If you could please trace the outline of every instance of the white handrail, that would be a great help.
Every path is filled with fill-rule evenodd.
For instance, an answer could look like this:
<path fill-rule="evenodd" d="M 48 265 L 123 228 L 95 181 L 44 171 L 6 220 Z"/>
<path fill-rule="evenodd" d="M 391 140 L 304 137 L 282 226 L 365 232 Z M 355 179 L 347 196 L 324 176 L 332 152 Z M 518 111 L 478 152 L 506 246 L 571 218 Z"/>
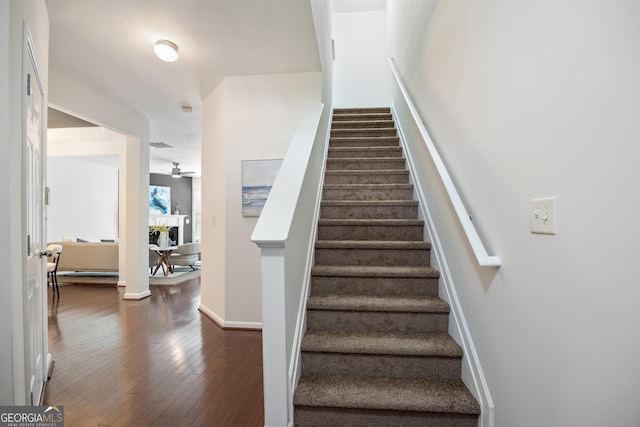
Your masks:
<path fill-rule="evenodd" d="M 443 161 L 438 152 L 430 136 L 421 119 L 419 114 L 408 93 L 403 83 L 398 70 L 392 58 L 388 58 L 394 76 L 400 90 L 422 137 L 429 153 L 432 159 L 459 220 L 463 228 L 479 265 L 485 267 L 501 267 L 501 259 L 497 256 L 489 256 L 475 228 Z"/>
<path fill-rule="evenodd" d="M 299 196 L 307 165 L 324 106 L 323 103 L 309 108 L 303 115 L 297 130 L 293 137 L 270 193 L 252 234 L 251 240 L 260 247 L 284 247 L 288 237 L 294 213 Z"/>

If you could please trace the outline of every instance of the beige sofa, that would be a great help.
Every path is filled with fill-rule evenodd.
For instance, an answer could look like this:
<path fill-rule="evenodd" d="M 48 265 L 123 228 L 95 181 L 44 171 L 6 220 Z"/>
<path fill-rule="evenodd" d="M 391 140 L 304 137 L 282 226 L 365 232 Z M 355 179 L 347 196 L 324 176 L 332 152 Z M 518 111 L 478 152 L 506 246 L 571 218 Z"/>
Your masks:
<path fill-rule="evenodd" d="M 63 247 L 58 267 L 58 272 L 63 271 L 90 271 L 94 272 L 113 271 L 119 271 L 119 266 L 118 243 L 106 242 L 101 243 L 95 242 L 53 242 L 50 244 L 61 244 Z"/>

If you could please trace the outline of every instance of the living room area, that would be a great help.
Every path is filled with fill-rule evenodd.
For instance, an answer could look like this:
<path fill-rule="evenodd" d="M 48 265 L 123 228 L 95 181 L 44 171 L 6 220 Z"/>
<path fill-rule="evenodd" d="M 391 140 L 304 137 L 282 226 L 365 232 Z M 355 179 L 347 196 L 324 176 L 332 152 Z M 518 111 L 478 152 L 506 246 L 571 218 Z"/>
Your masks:
<path fill-rule="evenodd" d="M 122 208 L 120 173 L 121 152 L 127 141 L 122 135 L 49 108 L 51 115 L 55 116 L 48 131 L 49 147 L 47 162 L 47 240 L 48 244 L 63 246 L 59 261 L 53 257 L 49 260 L 56 265 L 53 279 L 61 285 L 76 283 L 113 285 L 122 284 L 119 278 L 120 262 L 119 258 L 120 224 L 124 223 Z M 169 174 L 149 173 L 149 184 L 149 280 L 149 284 L 176 284 L 200 276 L 200 178 L 186 174 L 178 179 L 171 176 L 169 166 Z M 168 244 L 159 248 L 158 235 L 152 228 L 159 225 L 170 227 Z M 157 196 L 159 190 L 163 197 L 160 201 Z"/>

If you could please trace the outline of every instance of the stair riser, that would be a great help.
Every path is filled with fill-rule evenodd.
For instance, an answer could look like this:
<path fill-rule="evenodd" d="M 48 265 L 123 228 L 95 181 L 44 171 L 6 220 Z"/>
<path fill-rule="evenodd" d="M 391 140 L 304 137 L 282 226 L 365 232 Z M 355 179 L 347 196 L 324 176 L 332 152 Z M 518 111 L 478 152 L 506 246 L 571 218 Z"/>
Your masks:
<path fill-rule="evenodd" d="M 354 188 L 326 189 L 323 190 L 323 200 L 413 200 L 413 188 L 402 188 L 394 189 L 390 188 L 380 189 L 373 189 L 369 188 L 363 189 Z"/>
<path fill-rule="evenodd" d="M 331 130 L 330 137 L 375 137 L 396 136 L 397 132 L 395 128 L 391 128 L 387 129 L 339 129 Z"/>
<path fill-rule="evenodd" d="M 317 265 L 343 265 L 376 266 L 430 266 L 430 251 L 425 249 L 358 249 L 318 248 L 315 251 L 315 260 Z"/>
<path fill-rule="evenodd" d="M 337 115 L 343 115 L 364 114 L 374 114 L 383 113 L 390 114 L 391 111 L 389 107 L 368 107 L 364 108 L 360 107 L 361 108 L 335 108 L 333 112 L 334 116 Z"/>
<path fill-rule="evenodd" d="M 384 120 L 387 121 L 391 121 L 392 117 L 391 113 L 373 113 L 369 114 L 334 114 L 332 118 L 332 124 L 336 122 L 349 121 L 380 121 Z"/>
<path fill-rule="evenodd" d="M 332 123 L 332 129 L 383 129 L 394 128 L 394 123 L 390 120 L 369 120 L 361 121 L 354 118 L 353 120 L 334 120 Z"/>
<path fill-rule="evenodd" d="M 329 185 L 348 184 L 405 184 L 409 183 L 409 175 L 407 171 L 392 173 L 348 173 L 338 173 L 327 171 L 325 175 L 325 179 L 324 183 Z"/>
<path fill-rule="evenodd" d="M 405 161 L 403 158 L 393 159 L 383 159 L 385 160 L 375 159 L 361 159 L 357 160 L 345 159 L 328 159 L 326 165 L 327 170 L 405 170 Z"/>
<path fill-rule="evenodd" d="M 392 296 L 438 296 L 438 279 L 424 278 L 398 278 L 376 277 L 340 277 L 312 276 L 311 291 L 312 295 L 341 294 L 347 295 Z"/>
<path fill-rule="evenodd" d="M 307 326 L 310 331 L 374 332 L 426 333 L 431 332 L 447 333 L 448 328 L 448 313 L 414 313 L 392 312 L 365 312 L 322 310 L 307 310 Z"/>
<path fill-rule="evenodd" d="M 478 416 L 441 413 L 431 413 L 399 411 L 356 410 L 353 409 L 295 406 L 294 419 L 295 426 L 303 427 L 332 426 L 355 426 L 378 427 L 400 426 L 405 427 L 478 427 Z"/>
<path fill-rule="evenodd" d="M 328 152 L 328 159 L 357 158 L 367 158 L 390 157 L 402 157 L 402 151 L 400 147 L 388 147 L 390 148 L 376 147 L 380 149 L 372 149 L 371 147 L 364 149 L 342 149 L 334 150 L 330 149 Z"/>
<path fill-rule="evenodd" d="M 374 377 L 379 376 L 394 378 L 452 379 L 460 379 L 461 359 L 454 357 L 430 357 L 410 356 L 376 355 L 310 352 L 302 351 L 302 370 L 307 374 L 362 376 Z"/>
<path fill-rule="evenodd" d="M 396 240 L 411 241 L 423 241 L 423 226 L 418 225 L 404 226 L 377 226 L 331 225 L 322 225 L 318 227 L 318 240 L 373 240 L 392 241 Z"/>
<path fill-rule="evenodd" d="M 389 219 L 417 219 L 418 209 L 417 205 L 401 206 L 403 205 L 379 206 L 327 206 L 322 203 L 320 217 L 324 219 L 380 219 L 384 218 Z"/>
<path fill-rule="evenodd" d="M 330 138 L 329 146 L 332 148 L 363 147 L 371 147 L 394 146 L 399 146 L 399 137 L 391 137 L 373 138 Z"/>

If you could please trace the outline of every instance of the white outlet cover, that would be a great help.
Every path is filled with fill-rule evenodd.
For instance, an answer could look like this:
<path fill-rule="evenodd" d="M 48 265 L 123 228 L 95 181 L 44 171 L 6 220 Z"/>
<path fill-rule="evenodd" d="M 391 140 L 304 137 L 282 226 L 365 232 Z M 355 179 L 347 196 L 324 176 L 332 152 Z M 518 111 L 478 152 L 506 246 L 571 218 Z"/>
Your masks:
<path fill-rule="evenodd" d="M 557 231 L 557 197 L 551 197 L 547 198 L 532 199 L 531 218 L 531 233 L 540 234 L 546 234 L 555 235 Z"/>

